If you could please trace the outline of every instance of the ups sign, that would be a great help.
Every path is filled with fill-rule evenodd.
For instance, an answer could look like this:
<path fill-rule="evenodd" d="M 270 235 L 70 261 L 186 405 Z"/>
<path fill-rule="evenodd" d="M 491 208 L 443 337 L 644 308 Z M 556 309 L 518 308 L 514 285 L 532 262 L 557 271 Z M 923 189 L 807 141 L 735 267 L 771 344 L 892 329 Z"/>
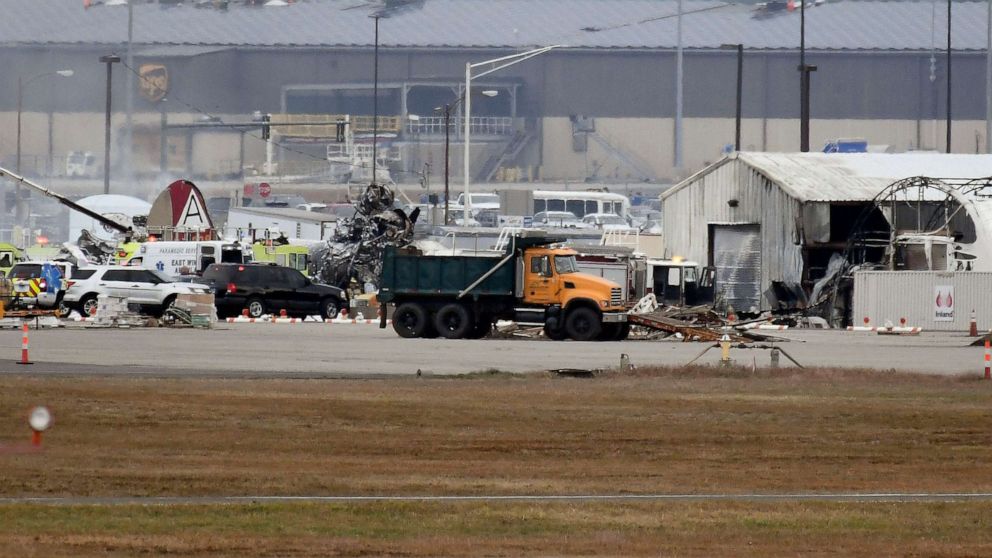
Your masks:
<path fill-rule="evenodd" d="M 168 88 L 168 73 L 166 67 L 160 64 L 144 64 L 139 67 L 139 91 L 142 97 L 153 103 L 162 100 L 166 95 Z"/>

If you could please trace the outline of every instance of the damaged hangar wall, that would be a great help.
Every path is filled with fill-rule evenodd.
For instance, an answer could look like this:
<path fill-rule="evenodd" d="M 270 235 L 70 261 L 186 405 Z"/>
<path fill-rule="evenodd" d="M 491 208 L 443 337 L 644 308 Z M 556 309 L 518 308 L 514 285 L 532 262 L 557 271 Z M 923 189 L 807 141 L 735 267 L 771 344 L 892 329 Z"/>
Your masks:
<path fill-rule="evenodd" d="M 731 157 L 717 162 L 677 185 L 662 195 L 663 226 L 667 257 L 681 256 L 704 265 L 714 265 L 711 234 L 715 226 L 760 226 L 760 301 L 756 302 L 762 310 L 770 307 L 764 294 L 773 281 L 798 284 L 802 279 L 803 265 L 801 238 L 797 225 L 802 216 L 802 203 L 754 168 L 737 158 Z M 727 284 L 721 285 L 719 270 L 715 292 L 731 288 Z"/>

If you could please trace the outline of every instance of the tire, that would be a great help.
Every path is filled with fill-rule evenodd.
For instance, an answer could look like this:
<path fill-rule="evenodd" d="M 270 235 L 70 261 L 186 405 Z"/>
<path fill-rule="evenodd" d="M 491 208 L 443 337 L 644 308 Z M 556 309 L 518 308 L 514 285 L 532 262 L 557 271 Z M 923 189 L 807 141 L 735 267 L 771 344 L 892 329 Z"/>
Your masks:
<path fill-rule="evenodd" d="M 158 310 L 158 316 L 160 317 L 165 316 L 167 310 L 175 305 L 176 297 L 175 295 L 171 295 L 165 299 L 162 304 Z"/>
<path fill-rule="evenodd" d="M 565 340 L 568 336 L 564 329 L 565 328 L 554 328 L 550 327 L 546 324 L 544 327 L 544 333 L 546 337 L 550 340 L 555 341 L 560 341 Z"/>
<path fill-rule="evenodd" d="M 427 312 L 422 305 L 415 303 L 403 303 L 394 312 L 392 321 L 394 330 L 399 335 L 404 338 L 415 338 L 424 336 L 430 326 Z"/>
<path fill-rule="evenodd" d="M 602 331 L 596 340 L 603 341 L 620 341 L 625 339 L 628 337 L 630 330 L 630 324 L 622 321 L 617 323 L 608 323 L 602 325 Z"/>
<path fill-rule="evenodd" d="M 340 302 L 334 298 L 327 298 L 321 301 L 320 313 L 323 318 L 329 320 L 336 318 L 340 308 Z"/>
<path fill-rule="evenodd" d="M 79 308 L 80 314 L 84 317 L 91 317 L 95 315 L 98 303 L 97 295 L 93 294 L 87 294 L 79 300 Z"/>
<path fill-rule="evenodd" d="M 626 340 L 629 336 L 631 328 L 631 324 L 628 322 L 623 322 L 618 333 L 613 340 L 620 341 Z"/>
<path fill-rule="evenodd" d="M 613 341 L 620 332 L 621 323 L 603 323 L 601 331 L 596 341 Z"/>
<path fill-rule="evenodd" d="M 251 297 L 246 302 L 246 307 L 248 310 L 248 316 L 251 318 L 260 318 L 266 311 L 266 306 L 263 300 L 258 297 Z"/>
<path fill-rule="evenodd" d="M 434 320 L 434 325 L 440 336 L 449 339 L 460 339 L 468 336 L 475 326 L 471 313 L 464 305 L 456 303 L 449 303 L 441 308 L 436 314 Z"/>
<path fill-rule="evenodd" d="M 60 298 L 57 304 L 56 309 L 56 316 L 61 318 L 68 316 L 72 309 L 64 300 Z"/>
<path fill-rule="evenodd" d="M 566 317 L 565 326 L 565 330 L 570 338 L 577 341 L 593 341 L 599 336 L 602 329 L 600 318 L 597 312 L 585 307 L 579 307 L 570 311 Z"/>

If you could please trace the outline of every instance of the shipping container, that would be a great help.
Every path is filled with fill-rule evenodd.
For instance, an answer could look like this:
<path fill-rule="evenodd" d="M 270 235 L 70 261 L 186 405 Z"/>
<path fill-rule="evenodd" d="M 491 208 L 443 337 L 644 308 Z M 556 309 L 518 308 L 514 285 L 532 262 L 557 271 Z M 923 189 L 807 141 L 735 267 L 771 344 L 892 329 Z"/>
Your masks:
<path fill-rule="evenodd" d="M 970 324 L 970 316 L 973 309 L 976 313 L 979 331 L 989 331 L 992 326 L 992 272 L 881 271 L 863 271 L 854 273 L 853 312 L 852 319 L 855 326 L 862 326 L 867 316 L 871 326 L 883 326 L 887 320 L 898 326 L 904 317 L 907 326 L 920 327 L 929 331 L 968 331 Z"/>

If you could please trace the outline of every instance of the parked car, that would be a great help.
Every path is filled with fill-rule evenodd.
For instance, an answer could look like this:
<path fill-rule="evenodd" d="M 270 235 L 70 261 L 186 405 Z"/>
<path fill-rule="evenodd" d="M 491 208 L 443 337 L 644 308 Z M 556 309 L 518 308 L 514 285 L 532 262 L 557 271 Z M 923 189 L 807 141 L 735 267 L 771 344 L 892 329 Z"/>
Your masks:
<path fill-rule="evenodd" d="M 605 230 L 634 231 L 634 227 L 630 226 L 624 218 L 614 214 L 606 213 L 592 213 L 583 217 L 582 222 L 590 227 Z"/>
<path fill-rule="evenodd" d="M 162 272 L 130 266 L 106 265 L 81 268 L 77 272 L 77 279 L 69 280 L 64 299 L 66 305 L 78 311 L 85 316 L 92 315 L 96 312 L 99 294 L 126 298 L 128 305 L 138 305 L 142 311 L 161 316 L 173 304 L 179 294 L 206 294 L 211 292 L 210 288 L 204 284 L 178 282 Z"/>
<path fill-rule="evenodd" d="M 533 222 L 535 226 L 539 226 L 565 228 L 588 228 L 589 226 L 581 221 L 575 214 L 567 211 L 542 211 L 535 214 L 533 218 Z"/>
<path fill-rule="evenodd" d="M 346 293 L 340 288 L 313 282 L 296 269 L 272 264 L 253 263 L 249 264 L 213 264 L 206 269 L 203 275 L 203 282 L 210 286 L 215 296 L 215 304 L 220 317 L 237 315 L 247 308 L 249 316 L 255 318 L 285 309 L 287 314 L 296 316 L 319 315 L 327 319 L 336 317 L 340 309 L 345 307 Z"/>

